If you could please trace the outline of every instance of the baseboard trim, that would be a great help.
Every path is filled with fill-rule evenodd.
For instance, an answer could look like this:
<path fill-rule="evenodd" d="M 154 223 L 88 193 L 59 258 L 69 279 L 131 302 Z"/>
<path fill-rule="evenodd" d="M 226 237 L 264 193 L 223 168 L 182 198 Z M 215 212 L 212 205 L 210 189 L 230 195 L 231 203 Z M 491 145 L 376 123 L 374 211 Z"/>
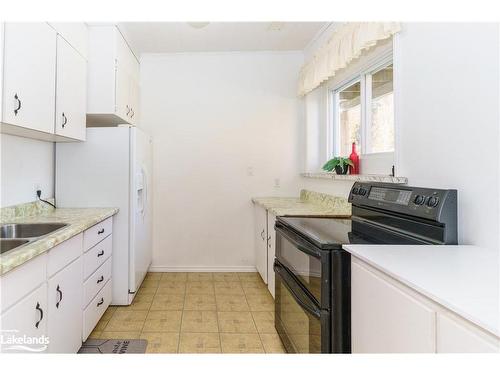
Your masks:
<path fill-rule="evenodd" d="M 218 267 L 204 266 L 150 266 L 148 272 L 257 272 L 256 267 L 252 266 L 222 266 Z"/>

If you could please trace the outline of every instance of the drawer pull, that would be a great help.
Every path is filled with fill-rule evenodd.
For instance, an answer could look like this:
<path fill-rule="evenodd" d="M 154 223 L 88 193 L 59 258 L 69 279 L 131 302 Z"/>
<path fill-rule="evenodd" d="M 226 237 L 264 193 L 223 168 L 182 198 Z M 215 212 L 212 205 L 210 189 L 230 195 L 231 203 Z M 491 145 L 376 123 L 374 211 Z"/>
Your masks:
<path fill-rule="evenodd" d="M 104 281 L 104 276 L 103 275 L 97 280 L 97 284 L 98 284 Z"/>
<path fill-rule="evenodd" d="M 97 255 L 97 257 L 103 256 L 104 254 L 104 250 L 101 250 Z"/>
<path fill-rule="evenodd" d="M 59 294 L 59 299 L 57 303 L 56 301 L 56 308 L 59 308 L 60 302 L 61 302 L 63 298 L 63 294 L 61 290 L 59 285 L 58 284 L 56 290 Z"/>
<path fill-rule="evenodd" d="M 103 232 L 105 231 L 103 227 L 102 229 L 98 231 L 98 233 L 99 235 L 105 233 Z"/>
<path fill-rule="evenodd" d="M 40 323 L 43 319 L 43 311 L 40 306 L 40 304 L 41 303 L 37 302 L 35 309 L 39 311 L 40 313 L 40 319 L 35 323 L 35 327 L 38 329 Z"/>
<path fill-rule="evenodd" d="M 97 307 L 101 306 L 104 302 L 104 300 L 102 297 L 101 300 L 97 303 Z"/>

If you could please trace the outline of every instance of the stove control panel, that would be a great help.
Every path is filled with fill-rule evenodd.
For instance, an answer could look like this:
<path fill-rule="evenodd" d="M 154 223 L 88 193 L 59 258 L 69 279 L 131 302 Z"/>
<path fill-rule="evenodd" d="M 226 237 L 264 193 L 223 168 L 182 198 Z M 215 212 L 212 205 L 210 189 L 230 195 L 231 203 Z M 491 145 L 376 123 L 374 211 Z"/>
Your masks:
<path fill-rule="evenodd" d="M 349 195 L 349 201 L 355 206 L 380 209 L 391 212 L 399 213 L 419 217 L 436 221 L 440 221 L 443 216 L 454 214 L 456 217 L 457 201 L 457 190 L 451 190 L 415 187 L 400 185 L 376 183 L 366 183 L 356 182 L 353 186 Z"/>

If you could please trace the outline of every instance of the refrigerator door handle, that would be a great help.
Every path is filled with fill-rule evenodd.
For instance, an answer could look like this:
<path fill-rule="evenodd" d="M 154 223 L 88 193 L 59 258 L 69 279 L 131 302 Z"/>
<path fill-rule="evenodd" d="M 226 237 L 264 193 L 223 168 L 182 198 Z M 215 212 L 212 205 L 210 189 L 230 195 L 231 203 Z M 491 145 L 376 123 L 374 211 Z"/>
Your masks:
<path fill-rule="evenodd" d="M 138 176 L 137 196 L 138 204 L 137 212 L 144 218 L 146 213 L 148 196 L 147 175 L 144 167 L 142 165 L 140 173 L 140 176 Z"/>
<path fill-rule="evenodd" d="M 143 218 L 145 217 L 147 209 L 148 201 L 148 182 L 146 169 L 143 167 L 142 166 L 141 173 L 142 171 L 143 185 L 143 201 L 142 214 Z"/>

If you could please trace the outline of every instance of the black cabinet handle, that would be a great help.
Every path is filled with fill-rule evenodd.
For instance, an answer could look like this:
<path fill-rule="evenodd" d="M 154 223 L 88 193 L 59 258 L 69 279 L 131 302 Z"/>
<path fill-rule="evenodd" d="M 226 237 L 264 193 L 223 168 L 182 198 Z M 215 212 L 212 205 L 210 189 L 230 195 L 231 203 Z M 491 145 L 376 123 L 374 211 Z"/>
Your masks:
<path fill-rule="evenodd" d="M 97 284 L 98 284 L 104 281 L 104 279 L 103 275 L 97 280 Z"/>
<path fill-rule="evenodd" d="M 131 113 L 130 117 L 133 118 L 134 117 L 134 113 L 135 113 L 131 107 Z"/>
<path fill-rule="evenodd" d="M 129 115 L 130 111 L 130 108 L 127 104 L 126 106 L 126 115 Z"/>
<path fill-rule="evenodd" d="M 43 311 L 40 306 L 40 304 L 41 303 L 37 302 L 35 309 L 39 311 L 40 313 L 40 319 L 35 323 L 35 327 L 38 328 L 40 323 L 43 319 Z"/>
<path fill-rule="evenodd" d="M 105 231 L 103 227 L 102 229 L 98 231 L 98 233 L 99 235 L 105 233 L 103 232 Z"/>
<path fill-rule="evenodd" d="M 63 121 L 62 126 L 63 129 L 67 123 L 67 116 L 66 118 L 64 111 L 62 114 Z"/>
<path fill-rule="evenodd" d="M 102 297 L 101 300 L 97 303 L 97 307 L 98 307 L 104 303 L 104 299 Z"/>
<path fill-rule="evenodd" d="M 59 299 L 56 303 L 56 308 L 59 308 L 60 302 L 61 302 L 63 298 L 63 294 L 61 290 L 59 285 L 58 284 L 56 290 L 59 294 Z"/>
<path fill-rule="evenodd" d="M 104 254 L 104 250 L 101 250 L 97 255 L 97 257 L 103 256 Z"/>
<path fill-rule="evenodd" d="M 264 234 L 265 230 L 263 229 L 261 233 L 261 237 L 263 241 L 265 239 Z"/>
<path fill-rule="evenodd" d="M 17 100 L 18 104 L 17 108 L 14 109 L 14 113 L 16 116 L 21 108 L 21 104 L 22 105 L 21 101 L 18 96 L 17 93 L 14 95 L 14 99 Z"/>

